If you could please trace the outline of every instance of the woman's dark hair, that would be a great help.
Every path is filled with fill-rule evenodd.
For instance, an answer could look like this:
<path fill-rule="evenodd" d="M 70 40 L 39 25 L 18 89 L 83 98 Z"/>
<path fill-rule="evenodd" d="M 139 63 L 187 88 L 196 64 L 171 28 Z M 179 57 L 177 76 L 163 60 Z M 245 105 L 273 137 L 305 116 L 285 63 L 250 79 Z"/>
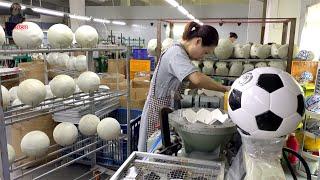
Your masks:
<path fill-rule="evenodd" d="M 229 37 L 232 38 L 233 38 L 237 39 L 238 37 L 236 33 L 232 32 L 231 31 Z"/>
<path fill-rule="evenodd" d="M 201 25 L 197 23 L 192 21 L 193 22 L 189 22 L 185 27 L 182 39 L 187 41 L 192 39 L 198 37 L 202 38 L 202 46 L 217 46 L 219 40 L 219 36 L 217 30 L 213 27 L 209 25 Z"/>
<path fill-rule="evenodd" d="M 17 9 L 21 10 L 21 5 L 18 3 L 13 3 L 10 8 L 10 12 L 11 14 L 14 8 L 19 8 Z"/>

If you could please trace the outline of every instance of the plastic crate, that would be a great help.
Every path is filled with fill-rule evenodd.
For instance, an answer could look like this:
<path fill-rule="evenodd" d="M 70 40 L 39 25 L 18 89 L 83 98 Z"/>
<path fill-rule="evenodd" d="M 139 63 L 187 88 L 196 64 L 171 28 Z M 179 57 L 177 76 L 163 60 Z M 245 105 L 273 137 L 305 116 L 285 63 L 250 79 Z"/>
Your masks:
<path fill-rule="evenodd" d="M 132 51 L 132 55 L 134 59 L 148 59 L 148 54 L 147 49 L 133 49 Z"/>
<path fill-rule="evenodd" d="M 156 66 L 155 61 L 155 57 L 153 56 L 149 56 L 150 62 L 150 70 L 153 71 L 154 71 Z"/>
<path fill-rule="evenodd" d="M 102 145 L 106 144 L 107 142 L 107 147 L 98 152 L 97 153 L 97 158 L 96 156 L 97 164 L 98 164 L 102 166 L 107 166 L 107 167 L 111 166 L 116 167 L 121 165 L 127 158 L 127 140 L 123 139 L 119 139 L 121 140 L 115 141 L 103 142 Z M 139 131 L 142 111 L 140 110 L 131 110 L 131 120 L 130 124 L 131 128 L 131 137 L 132 151 L 136 151 L 137 150 L 139 135 Z M 110 117 L 112 117 L 118 120 L 120 124 L 121 130 L 121 134 L 127 134 L 127 109 L 123 108 L 120 108 L 116 110 L 101 118 Z"/>

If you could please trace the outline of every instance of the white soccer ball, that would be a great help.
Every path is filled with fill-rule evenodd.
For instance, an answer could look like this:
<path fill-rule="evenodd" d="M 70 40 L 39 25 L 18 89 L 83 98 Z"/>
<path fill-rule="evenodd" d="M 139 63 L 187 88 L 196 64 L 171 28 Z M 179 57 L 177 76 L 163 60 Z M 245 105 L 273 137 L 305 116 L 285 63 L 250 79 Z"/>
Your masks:
<path fill-rule="evenodd" d="M 229 69 L 227 67 L 227 63 L 225 62 L 217 62 L 216 65 L 217 69 L 216 67 L 216 71 L 215 74 L 221 76 L 228 76 L 229 72 Z"/>
<path fill-rule="evenodd" d="M 282 70 L 285 71 L 286 70 L 286 66 L 284 62 L 280 61 L 271 61 L 271 63 L 270 61 L 268 65 L 271 67 L 277 68 Z"/>
<path fill-rule="evenodd" d="M 0 46 L 4 44 L 5 42 L 5 34 L 4 30 L 0 24 Z"/>
<path fill-rule="evenodd" d="M 242 73 L 243 74 L 252 70 L 255 68 L 253 64 L 249 63 L 243 65 L 244 69 Z"/>
<path fill-rule="evenodd" d="M 46 59 L 47 59 L 48 64 L 53 65 L 57 65 L 59 60 L 58 61 L 59 55 L 59 53 L 50 53 L 48 54 Z"/>
<path fill-rule="evenodd" d="M 149 40 L 147 47 L 147 52 L 148 50 L 149 55 L 154 56 L 156 56 L 157 44 L 157 39 L 153 39 Z"/>
<path fill-rule="evenodd" d="M 53 132 L 53 137 L 56 143 L 62 146 L 67 146 L 72 144 L 75 142 L 76 142 L 78 135 L 78 131 L 77 127 L 73 124 L 69 122 L 63 122 L 59 124 L 55 127 L 55 128 Z"/>
<path fill-rule="evenodd" d="M 7 144 L 7 148 L 8 154 L 9 164 L 11 165 L 15 160 L 16 154 L 14 148 L 9 144 Z"/>
<path fill-rule="evenodd" d="M 26 155 L 30 157 L 40 157 L 46 154 L 47 151 L 50 144 L 50 142 L 49 138 L 44 132 L 40 131 L 36 130 L 38 131 L 32 131 L 28 133 L 22 138 L 21 143 L 21 151 Z"/>
<path fill-rule="evenodd" d="M 214 51 L 215 56 L 219 59 L 222 60 L 227 59 L 231 57 L 233 52 L 233 47 L 234 49 L 232 42 L 228 39 L 220 39 L 218 44 Z"/>
<path fill-rule="evenodd" d="M 75 69 L 78 71 L 82 71 L 80 72 L 85 71 L 86 71 L 88 66 L 87 61 L 87 59 L 85 55 L 81 55 L 77 56 L 77 58 L 75 64 Z"/>
<path fill-rule="evenodd" d="M 2 99 L 3 107 L 5 108 L 9 106 L 10 104 L 10 94 L 7 88 L 2 85 L 1 84 Z"/>
<path fill-rule="evenodd" d="M 213 73 L 213 71 L 214 61 L 210 60 L 207 60 L 203 61 L 204 68 L 203 66 L 202 71 L 202 72 L 207 75 L 212 75 Z"/>
<path fill-rule="evenodd" d="M 116 119 L 112 118 L 109 117 L 104 119 L 98 124 L 97 128 L 97 132 L 99 137 L 104 140 L 113 140 L 118 138 L 121 132 L 120 124 L 119 123 Z"/>
<path fill-rule="evenodd" d="M 54 48 L 69 48 L 73 40 L 73 33 L 71 29 L 67 26 L 63 24 L 55 24 L 49 28 L 47 35 L 49 44 Z"/>
<path fill-rule="evenodd" d="M 72 95 L 75 91 L 76 86 L 75 82 L 73 78 L 67 75 L 59 75 L 55 77 L 54 77 L 50 83 L 50 87 L 53 94 L 54 95 L 57 97 L 62 98 L 66 98 Z"/>
<path fill-rule="evenodd" d="M 282 45 L 276 44 L 272 44 L 271 49 L 271 56 L 274 58 L 279 58 L 283 59 L 287 58 L 288 52 L 288 44 Z"/>
<path fill-rule="evenodd" d="M 65 67 L 67 62 L 68 62 L 69 58 L 69 55 L 66 53 L 58 53 L 58 58 L 56 62 L 56 66 L 57 65 L 61 67 Z"/>
<path fill-rule="evenodd" d="M 263 45 L 259 44 L 253 44 L 251 47 L 250 54 L 252 58 L 256 58 L 265 59 L 269 57 L 271 53 L 271 47 L 268 45 L 267 44 Z"/>
<path fill-rule="evenodd" d="M 24 22 L 19 24 L 17 24 L 12 33 L 13 39 L 16 45 L 20 47 L 21 48 L 27 49 L 28 47 L 29 49 L 38 48 L 42 43 L 42 42 L 44 35 L 40 27 L 36 24 L 32 22 Z"/>
<path fill-rule="evenodd" d="M 54 97 L 52 91 L 51 92 L 50 82 L 49 85 L 45 85 L 46 91 L 46 98 L 44 99 L 50 99 Z"/>
<path fill-rule="evenodd" d="M 255 68 L 268 67 L 267 63 L 265 62 L 259 62 L 255 64 Z"/>
<path fill-rule="evenodd" d="M 75 35 L 76 42 L 83 48 L 92 48 L 96 46 L 98 42 L 98 33 L 95 28 L 92 27 L 88 25 L 84 25 L 82 26 L 81 26 L 76 30 Z"/>
<path fill-rule="evenodd" d="M 77 80 L 77 83 L 81 91 L 88 93 L 96 91 L 99 89 L 100 81 L 100 77 L 95 73 L 90 71 L 86 71 L 86 72 L 81 73 Z"/>
<path fill-rule="evenodd" d="M 232 64 L 229 71 L 229 76 L 240 76 L 242 73 L 244 68 L 242 64 L 242 62 L 233 62 L 230 64 Z"/>
<path fill-rule="evenodd" d="M 167 38 L 163 40 L 161 49 L 162 53 L 164 51 L 173 45 L 174 41 L 172 38 Z"/>
<path fill-rule="evenodd" d="M 73 56 L 70 56 L 68 61 L 66 63 L 66 68 L 69 70 L 76 70 L 76 66 L 77 58 Z"/>
<path fill-rule="evenodd" d="M 24 104 L 32 106 L 36 106 L 42 102 L 43 102 L 46 97 L 46 88 L 44 84 L 40 81 L 36 79 L 27 79 L 20 83 L 18 88 L 17 93 L 18 97 Z"/>
<path fill-rule="evenodd" d="M 17 93 L 18 86 L 13 86 L 15 87 L 10 88 L 9 92 L 10 94 L 10 101 L 12 102 L 16 99 L 18 98 Z"/>
<path fill-rule="evenodd" d="M 251 45 L 249 44 L 242 45 L 238 44 L 236 46 L 235 44 L 234 51 L 234 57 L 237 58 L 244 58 L 246 59 L 250 57 L 250 53 Z"/>
<path fill-rule="evenodd" d="M 274 68 L 266 67 L 264 68 L 259 68 L 244 74 L 234 82 L 229 93 L 228 104 L 228 112 L 233 122 L 236 123 L 240 130 L 245 134 L 258 138 L 270 138 L 281 137 L 293 132 L 301 121 L 305 111 L 304 104 L 304 97 L 299 85 L 291 75 L 284 71 Z"/>
<path fill-rule="evenodd" d="M 96 116 L 92 114 L 87 114 L 80 119 L 79 124 L 79 129 L 82 134 L 88 136 L 95 135 L 97 131 L 97 127 L 100 121 L 100 119 Z"/>

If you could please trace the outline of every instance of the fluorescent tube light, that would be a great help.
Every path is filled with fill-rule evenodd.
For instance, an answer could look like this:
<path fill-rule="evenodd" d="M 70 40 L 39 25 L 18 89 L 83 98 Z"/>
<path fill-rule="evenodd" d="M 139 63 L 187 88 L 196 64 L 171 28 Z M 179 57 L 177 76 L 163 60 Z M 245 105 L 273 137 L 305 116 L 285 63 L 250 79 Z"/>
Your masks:
<path fill-rule="evenodd" d="M 174 7 L 180 6 L 179 5 L 179 3 L 174 0 L 166 0 L 166 2 L 167 2 Z"/>
<path fill-rule="evenodd" d="M 187 14 L 187 17 L 192 20 L 196 19 L 195 18 L 192 14 Z"/>
<path fill-rule="evenodd" d="M 13 3 L 5 2 L 0 2 L 0 6 L 3 7 L 9 7 L 10 8 L 12 4 Z"/>
<path fill-rule="evenodd" d="M 70 18 L 80 20 L 88 21 L 92 18 L 86 16 L 82 16 L 69 14 L 69 16 Z"/>
<path fill-rule="evenodd" d="M 119 25 L 126 25 L 126 23 L 121 21 L 112 21 L 112 24 Z"/>
<path fill-rule="evenodd" d="M 62 12 L 52 10 L 41 8 L 32 8 L 33 11 L 44 14 L 50 15 L 63 17 L 64 15 L 64 13 Z"/>
<path fill-rule="evenodd" d="M 183 6 L 179 6 L 177 7 L 180 12 L 185 15 L 188 15 L 189 13 Z"/>
<path fill-rule="evenodd" d="M 110 23 L 110 21 L 105 19 L 94 18 L 93 21 L 101 23 Z"/>

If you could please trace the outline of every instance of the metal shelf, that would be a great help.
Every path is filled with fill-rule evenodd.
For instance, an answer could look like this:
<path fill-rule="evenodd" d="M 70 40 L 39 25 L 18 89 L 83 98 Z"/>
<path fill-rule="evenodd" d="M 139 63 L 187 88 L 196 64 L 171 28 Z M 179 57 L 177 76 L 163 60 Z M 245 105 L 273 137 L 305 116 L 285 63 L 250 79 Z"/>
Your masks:
<path fill-rule="evenodd" d="M 225 60 L 217 60 L 215 61 L 224 62 L 238 62 L 236 61 L 240 62 L 238 61 L 243 62 L 263 62 L 278 61 L 285 62 L 288 60 L 286 59 L 229 59 Z"/>
<path fill-rule="evenodd" d="M 18 54 L 35 53 L 42 53 L 61 52 L 66 52 L 85 51 L 89 52 L 96 51 L 125 51 L 128 49 L 124 46 L 120 46 L 106 45 L 108 46 L 104 46 L 93 48 L 74 48 L 58 49 L 48 48 L 30 49 L 0 49 L 0 54 Z"/>
<path fill-rule="evenodd" d="M 46 99 L 45 101 L 34 107 L 27 106 L 23 104 L 9 107 L 7 111 L 4 112 L 4 117 L 5 125 L 11 125 L 23 121 L 37 117 L 57 112 L 63 111 L 74 108 L 83 106 L 90 105 L 95 102 L 100 102 L 106 100 L 112 100 L 112 98 L 118 97 L 126 94 L 127 93 L 122 91 L 118 92 L 106 91 L 100 89 L 99 91 L 90 94 L 86 93 L 76 93 L 70 97 L 62 99 L 63 98 L 56 98 Z"/>

